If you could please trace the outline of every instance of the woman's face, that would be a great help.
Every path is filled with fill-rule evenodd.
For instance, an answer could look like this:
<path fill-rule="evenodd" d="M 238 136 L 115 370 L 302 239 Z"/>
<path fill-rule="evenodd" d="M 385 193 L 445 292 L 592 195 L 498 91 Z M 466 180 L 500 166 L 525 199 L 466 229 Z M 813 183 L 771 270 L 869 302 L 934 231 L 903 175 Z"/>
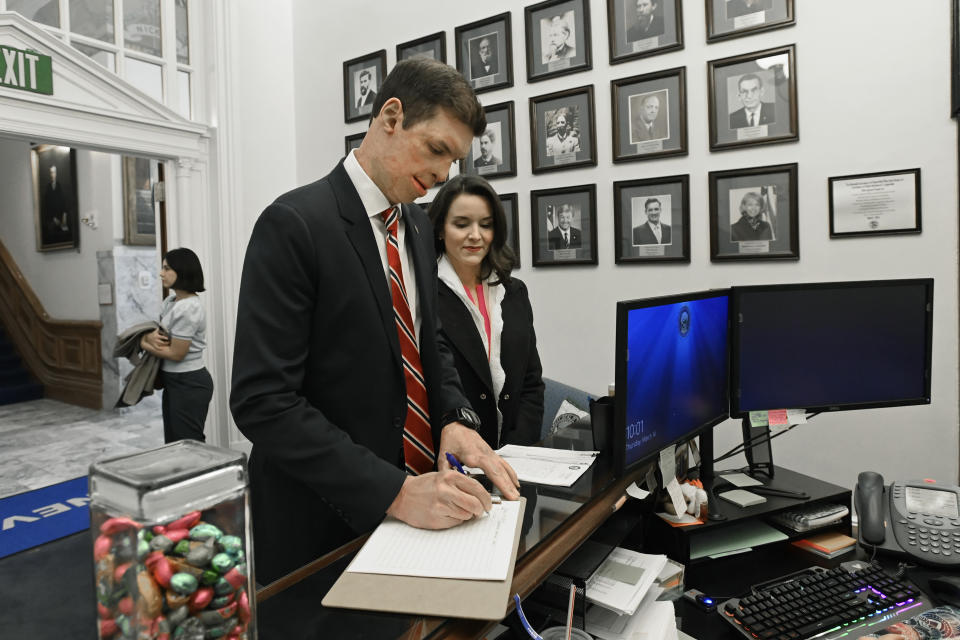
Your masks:
<path fill-rule="evenodd" d="M 169 267 L 166 260 L 163 260 L 160 272 L 160 277 L 162 284 L 165 288 L 172 288 L 177 279 L 177 275 L 175 271 Z"/>
<path fill-rule="evenodd" d="M 750 197 L 745 199 L 745 203 L 744 207 L 745 211 L 749 217 L 754 218 L 760 214 L 761 210 L 761 204 L 756 198 Z"/>
<path fill-rule="evenodd" d="M 443 229 L 444 250 L 448 258 L 458 272 L 465 270 L 475 270 L 479 274 L 481 263 L 488 253 L 494 238 L 494 226 L 493 217 L 487 202 L 484 198 L 471 194 L 460 194 L 452 202 L 447 213 Z"/>

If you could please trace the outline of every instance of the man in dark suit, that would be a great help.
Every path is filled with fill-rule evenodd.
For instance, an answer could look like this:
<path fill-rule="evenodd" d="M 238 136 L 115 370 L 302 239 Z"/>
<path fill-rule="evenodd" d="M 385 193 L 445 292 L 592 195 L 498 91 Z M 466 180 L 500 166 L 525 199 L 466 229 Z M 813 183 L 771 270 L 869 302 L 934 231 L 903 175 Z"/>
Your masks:
<path fill-rule="evenodd" d="M 658 3 L 654 0 L 636 0 L 636 12 L 637 20 L 635 24 L 627 30 L 626 37 L 627 42 L 634 42 L 645 39 L 663 35 L 664 31 L 664 24 L 662 16 L 658 15 Z"/>
<path fill-rule="evenodd" d="M 632 143 L 654 140 L 661 140 L 667 138 L 667 131 L 662 118 L 658 118 L 660 107 L 660 101 L 656 94 L 651 94 L 644 97 L 640 103 L 640 108 L 635 116 L 632 131 Z"/>
<path fill-rule="evenodd" d="M 481 153 L 474 161 L 474 167 L 478 169 L 481 167 L 492 166 L 498 166 L 501 162 L 500 158 L 494 154 L 494 145 L 496 138 L 495 132 L 491 129 L 487 129 L 479 136 L 479 142 Z"/>
<path fill-rule="evenodd" d="M 451 163 L 465 157 L 473 137 L 485 129 L 483 110 L 467 82 L 454 68 L 434 60 L 416 58 L 399 62 L 381 85 L 371 124 L 362 142 L 328 176 L 280 196 L 258 218 L 247 249 L 239 294 L 230 409 L 240 430 L 253 444 L 249 464 L 257 579 L 265 585 L 375 527 L 386 514 L 419 528 L 449 528 L 491 509 L 490 496 L 477 481 L 451 470 L 443 453 L 450 452 L 466 465 L 481 467 L 508 500 L 519 497 L 515 473 L 471 428 L 479 424 L 465 397 L 436 316 L 437 268 L 431 223 L 419 206 L 407 204 L 447 177 Z"/>
<path fill-rule="evenodd" d="M 731 113 L 729 117 L 729 124 L 731 129 L 745 128 L 771 124 L 775 122 L 775 108 L 773 103 L 763 102 L 764 89 L 762 81 L 756 74 L 749 73 L 740 77 L 738 81 L 738 95 L 743 107 Z"/>
<path fill-rule="evenodd" d="M 656 198 L 648 198 L 644 204 L 645 214 L 647 218 L 646 222 L 633 228 L 633 245 L 647 245 L 660 244 L 667 245 L 672 243 L 671 236 L 671 226 L 661 223 L 660 219 L 661 213 L 661 202 Z"/>
<path fill-rule="evenodd" d="M 50 166 L 49 173 L 49 181 L 43 191 L 41 198 L 41 236 L 44 245 L 63 243 L 72 241 L 72 234 L 69 223 L 68 206 L 67 197 L 60 183 L 57 179 L 57 168 L 54 164 Z"/>
<path fill-rule="evenodd" d="M 471 55 L 471 79 L 476 79 L 492 75 L 498 74 L 498 67 L 495 47 L 491 46 L 491 40 L 490 36 L 484 36 L 480 41 L 476 52 Z"/>
<path fill-rule="evenodd" d="M 572 222 L 573 214 L 571 205 L 566 203 L 561 205 L 558 215 L 558 226 L 551 230 L 548 235 L 549 250 L 558 250 L 581 247 L 581 230 L 572 226 Z"/>
<path fill-rule="evenodd" d="M 370 87 L 372 76 L 371 72 L 367 69 L 362 69 L 359 74 L 359 95 L 357 99 L 357 108 L 360 113 L 370 113 L 377 96 L 377 92 Z"/>

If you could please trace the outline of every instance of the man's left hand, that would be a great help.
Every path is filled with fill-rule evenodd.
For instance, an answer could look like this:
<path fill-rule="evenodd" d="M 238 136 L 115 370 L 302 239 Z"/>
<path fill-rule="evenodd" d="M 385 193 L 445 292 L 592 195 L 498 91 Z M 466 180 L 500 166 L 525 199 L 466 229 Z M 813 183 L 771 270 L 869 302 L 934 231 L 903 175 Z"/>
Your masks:
<path fill-rule="evenodd" d="M 519 500 L 519 483 L 516 473 L 508 463 L 491 449 L 478 432 L 458 422 L 453 422 L 443 427 L 438 455 L 438 469 L 442 471 L 451 468 L 444 454 L 448 452 L 456 456 L 461 463 L 468 466 L 482 469 L 486 475 L 499 490 L 504 498 L 510 500 Z"/>

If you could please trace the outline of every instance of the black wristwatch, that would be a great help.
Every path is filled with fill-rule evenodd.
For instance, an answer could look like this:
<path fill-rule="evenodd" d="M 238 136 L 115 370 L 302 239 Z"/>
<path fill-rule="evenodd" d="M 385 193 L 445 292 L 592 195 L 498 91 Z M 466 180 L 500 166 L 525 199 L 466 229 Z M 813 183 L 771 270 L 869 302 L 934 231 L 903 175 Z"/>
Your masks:
<path fill-rule="evenodd" d="M 458 422 L 475 430 L 479 429 L 481 425 L 480 419 L 477 413 L 468 407 L 460 407 L 444 414 L 441 419 L 441 429 L 452 422 Z"/>

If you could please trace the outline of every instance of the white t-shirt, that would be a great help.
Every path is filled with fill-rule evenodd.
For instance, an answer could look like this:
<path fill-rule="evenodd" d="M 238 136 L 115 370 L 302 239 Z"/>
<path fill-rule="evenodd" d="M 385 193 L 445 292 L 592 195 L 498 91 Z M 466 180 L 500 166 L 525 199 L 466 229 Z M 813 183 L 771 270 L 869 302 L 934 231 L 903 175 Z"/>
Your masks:
<path fill-rule="evenodd" d="M 160 323 L 168 332 L 170 337 L 190 341 L 190 346 L 184 358 L 179 362 L 168 359 L 162 359 L 162 371 L 180 373 L 198 370 L 204 367 L 202 355 L 206 345 L 206 325 L 205 312 L 197 296 L 192 296 L 177 300 L 175 294 L 171 294 L 163 301 L 160 312 Z"/>

